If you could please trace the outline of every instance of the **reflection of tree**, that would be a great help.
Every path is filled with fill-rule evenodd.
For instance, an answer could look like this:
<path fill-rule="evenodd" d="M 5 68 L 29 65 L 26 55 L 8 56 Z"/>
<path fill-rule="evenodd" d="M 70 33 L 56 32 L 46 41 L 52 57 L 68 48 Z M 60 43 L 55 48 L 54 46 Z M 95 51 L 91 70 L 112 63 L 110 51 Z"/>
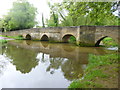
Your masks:
<path fill-rule="evenodd" d="M 35 51 L 30 50 L 26 49 L 28 50 L 21 48 L 20 48 L 16 46 L 9 45 L 7 49 L 6 50 L 6 55 L 12 57 L 10 58 L 14 60 L 12 62 L 16 67 L 16 69 L 20 71 L 22 73 L 29 73 L 32 69 L 33 68 L 37 65 L 38 65 L 38 60 L 35 59 L 37 54 Z"/>
<path fill-rule="evenodd" d="M 65 62 L 64 58 L 51 58 L 50 60 L 50 64 L 46 71 L 48 71 L 52 74 L 54 74 L 55 70 L 59 69 L 60 67 L 63 73 L 64 73 L 64 77 L 69 80 L 77 79 L 81 77 L 83 75 L 83 71 L 82 66 L 80 63 L 80 60 L 77 61 L 73 60 L 66 60 Z"/>
<path fill-rule="evenodd" d="M 6 46 L 9 47 L 4 49 L 4 53 L 12 59 L 13 59 L 12 63 L 16 66 L 16 69 L 23 73 L 29 73 L 32 69 L 33 68 L 37 66 L 38 65 L 38 61 L 40 60 L 40 62 L 44 63 L 48 62 L 48 59 L 46 59 L 46 55 L 48 54 L 40 53 L 39 55 L 38 54 L 34 49 L 30 49 L 33 47 L 32 46 L 28 49 L 24 49 L 24 48 L 28 48 L 29 47 L 28 46 L 23 44 L 22 48 L 18 46 L 15 44 L 17 46 L 10 45 Z M 69 80 L 77 79 L 78 78 L 82 76 L 83 72 L 81 65 L 82 61 L 84 61 L 85 58 L 81 58 L 81 53 L 79 56 L 79 54 L 72 55 L 75 53 L 68 53 L 71 51 L 64 53 L 64 56 L 63 53 L 61 57 L 61 53 L 59 58 L 53 57 L 55 56 L 59 56 L 58 52 L 57 55 L 56 54 L 57 53 L 54 53 L 55 55 L 52 55 L 54 54 L 50 52 L 48 53 L 51 58 L 49 60 L 50 64 L 46 69 L 46 71 L 52 73 L 50 74 L 54 74 L 55 72 L 55 70 L 61 69 L 61 72 L 63 72 L 64 77 Z M 70 58 L 68 57 L 72 58 L 70 59 L 60 58 L 62 57 L 67 55 L 71 55 L 66 57 Z M 37 59 L 36 56 L 38 55 L 39 58 L 39 56 L 40 54 L 40 59 Z M 79 58 L 82 60 L 77 60 Z M 75 56 L 76 55 L 76 58 L 74 57 L 72 56 Z M 75 60 L 73 60 L 74 58 L 75 58 Z M 44 51 L 47 49 L 43 50 Z"/>
<path fill-rule="evenodd" d="M 7 63 L 6 60 L 8 58 L 4 57 L 6 56 L 0 55 L 0 75 L 1 75 L 5 68 Z"/>
<path fill-rule="evenodd" d="M 43 62 L 47 61 L 45 59 L 45 55 L 46 54 L 42 53 L 42 62 Z"/>
<path fill-rule="evenodd" d="M 72 60 L 68 60 L 63 64 L 61 66 L 62 72 L 64 73 L 64 77 L 69 80 L 77 79 L 81 77 L 83 75 L 83 71 L 82 66 L 79 62 L 80 62 L 80 60 L 78 61 Z"/>
<path fill-rule="evenodd" d="M 63 58 L 50 58 L 50 64 L 46 71 L 50 71 L 50 72 L 52 75 L 57 68 L 58 70 L 64 60 Z M 53 70 L 54 71 L 51 70 L 52 68 Z"/>
<path fill-rule="evenodd" d="M 1 75 L 2 71 L 4 68 L 3 62 L 0 61 L 0 73 Z"/>

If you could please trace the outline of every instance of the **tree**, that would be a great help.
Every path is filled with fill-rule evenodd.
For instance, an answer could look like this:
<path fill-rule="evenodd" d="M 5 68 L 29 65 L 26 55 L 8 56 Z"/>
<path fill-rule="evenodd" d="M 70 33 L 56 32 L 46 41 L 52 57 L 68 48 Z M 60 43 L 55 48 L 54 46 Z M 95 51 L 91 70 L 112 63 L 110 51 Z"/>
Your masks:
<path fill-rule="evenodd" d="M 119 25 L 118 22 L 118 18 L 120 17 L 118 17 L 113 14 L 117 9 L 117 8 L 119 5 L 119 3 L 117 2 L 72 2 L 64 0 L 63 1 L 62 3 L 58 3 L 51 6 L 52 8 L 49 9 L 54 10 L 54 12 L 59 12 L 59 18 L 61 21 L 60 25 L 63 26 L 68 26 L 72 25 L 72 26 L 89 25 Z M 67 14 L 65 17 L 64 15 L 64 11 L 68 13 Z"/>
<path fill-rule="evenodd" d="M 2 32 L 2 19 L 0 17 L 0 32 Z"/>
<path fill-rule="evenodd" d="M 45 27 L 44 18 L 43 13 L 42 16 L 42 22 L 43 26 L 41 27 Z"/>
<path fill-rule="evenodd" d="M 54 12 L 52 12 L 52 13 L 49 20 L 47 18 L 46 23 L 48 27 L 57 27 L 59 25 L 58 14 L 57 14 Z"/>
<path fill-rule="evenodd" d="M 36 23 L 35 18 L 37 11 L 37 9 L 31 4 L 25 0 L 19 0 L 13 3 L 13 7 L 11 8 L 9 13 L 8 13 L 7 17 L 9 17 L 9 19 L 7 18 L 4 19 L 5 23 L 7 19 L 7 27 L 6 25 L 8 31 L 9 30 L 15 30 L 24 29 L 31 28 L 35 26 L 37 22 Z"/>
<path fill-rule="evenodd" d="M 50 6 L 50 10 L 51 16 L 50 14 L 50 19 L 47 19 L 46 22 L 48 27 L 57 27 L 59 24 L 59 20 L 58 16 L 59 18 L 58 13 L 56 7 L 55 9 L 56 5 L 54 6 L 49 2 L 48 1 L 49 8 Z"/>

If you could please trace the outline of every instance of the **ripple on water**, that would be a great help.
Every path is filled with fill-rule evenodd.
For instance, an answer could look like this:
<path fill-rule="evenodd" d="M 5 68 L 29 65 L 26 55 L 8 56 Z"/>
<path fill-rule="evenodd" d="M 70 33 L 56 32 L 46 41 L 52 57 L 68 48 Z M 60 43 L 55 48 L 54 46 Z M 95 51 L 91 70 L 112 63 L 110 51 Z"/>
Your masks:
<path fill-rule="evenodd" d="M 118 47 L 109 47 L 111 48 L 107 48 L 107 50 L 118 50 Z"/>

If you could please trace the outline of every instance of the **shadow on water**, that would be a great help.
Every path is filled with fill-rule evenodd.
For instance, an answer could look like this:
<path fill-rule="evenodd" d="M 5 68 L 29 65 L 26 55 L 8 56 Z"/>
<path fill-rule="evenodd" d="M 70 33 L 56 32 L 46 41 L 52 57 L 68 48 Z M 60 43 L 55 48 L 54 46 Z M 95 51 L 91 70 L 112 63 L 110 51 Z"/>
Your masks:
<path fill-rule="evenodd" d="M 72 81 L 72 80 L 80 78 L 83 74 L 83 71 L 85 67 L 88 62 L 88 55 L 91 54 L 95 54 L 99 55 L 109 53 L 102 48 L 86 47 L 78 47 L 73 45 L 67 44 L 55 44 L 57 43 L 52 44 L 47 42 L 43 42 L 33 41 L 25 40 L 27 41 L 10 41 L 5 47 L 7 48 L 3 48 L 3 53 L 7 55 L 11 60 L 12 58 L 12 64 L 16 66 L 16 70 L 19 71 L 24 74 L 27 73 L 31 72 L 32 69 L 39 65 L 39 62 L 44 63 L 49 62 L 49 64 L 46 68 L 46 72 L 50 72 L 48 73 L 53 74 L 57 71 L 55 70 L 61 69 L 61 71 L 66 79 Z M 46 55 L 49 55 L 49 59 L 46 59 Z M 41 55 L 40 57 L 38 56 Z"/>

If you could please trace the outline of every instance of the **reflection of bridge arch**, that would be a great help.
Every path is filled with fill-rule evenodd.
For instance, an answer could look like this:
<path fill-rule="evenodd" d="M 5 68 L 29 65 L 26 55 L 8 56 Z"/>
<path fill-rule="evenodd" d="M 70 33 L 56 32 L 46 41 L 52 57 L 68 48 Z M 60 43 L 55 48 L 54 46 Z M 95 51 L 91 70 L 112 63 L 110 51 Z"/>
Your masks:
<path fill-rule="evenodd" d="M 45 42 L 41 42 L 42 47 L 47 48 L 49 48 L 49 43 Z"/>
<path fill-rule="evenodd" d="M 70 34 L 66 34 L 62 37 L 62 41 L 66 43 L 69 42 L 70 37 L 74 37 L 76 39 L 76 37 L 74 35 Z M 76 41 L 77 40 L 75 40 L 75 41 Z"/>
<path fill-rule="evenodd" d="M 31 36 L 32 35 L 28 34 L 24 37 L 28 40 L 31 40 Z"/>
<path fill-rule="evenodd" d="M 29 40 L 27 40 L 25 41 L 26 45 L 31 45 L 32 42 Z"/>
<path fill-rule="evenodd" d="M 96 41 L 95 46 L 99 46 L 101 41 L 106 38 L 110 36 L 104 36 L 102 37 L 101 37 Z M 115 38 L 109 37 L 111 38 L 115 40 Z"/>
<path fill-rule="evenodd" d="M 49 38 L 45 33 L 41 38 L 40 40 L 43 41 L 49 41 Z"/>

